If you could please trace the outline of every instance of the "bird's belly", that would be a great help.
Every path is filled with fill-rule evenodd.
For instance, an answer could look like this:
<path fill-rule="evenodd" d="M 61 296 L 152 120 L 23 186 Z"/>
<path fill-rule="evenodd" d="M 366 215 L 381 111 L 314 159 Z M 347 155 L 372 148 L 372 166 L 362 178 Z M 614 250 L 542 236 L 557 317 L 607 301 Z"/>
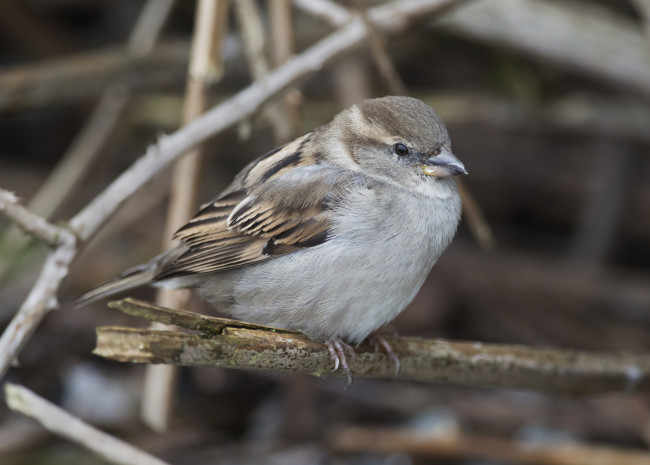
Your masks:
<path fill-rule="evenodd" d="M 202 294 L 219 308 L 239 319 L 298 330 L 315 339 L 342 338 L 354 343 L 361 342 L 368 334 L 389 322 L 408 305 L 419 289 L 437 257 L 430 253 L 416 254 L 395 254 L 390 244 L 373 248 L 370 254 L 366 245 L 339 247 L 334 240 L 324 244 L 270 260 L 246 269 L 217 274 L 214 281 L 204 284 Z"/>

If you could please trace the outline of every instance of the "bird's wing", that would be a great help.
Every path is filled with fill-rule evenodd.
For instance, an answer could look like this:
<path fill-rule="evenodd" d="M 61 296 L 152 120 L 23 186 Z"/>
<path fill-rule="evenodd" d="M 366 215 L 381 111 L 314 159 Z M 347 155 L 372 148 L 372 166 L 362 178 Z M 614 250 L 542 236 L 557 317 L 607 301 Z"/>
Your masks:
<path fill-rule="evenodd" d="M 312 155 L 304 155 L 298 150 L 300 139 L 278 150 L 257 160 L 246 168 L 229 189 L 216 200 L 206 205 L 183 227 L 174 236 L 188 247 L 184 253 L 161 269 L 154 280 L 159 280 L 181 275 L 216 272 L 244 266 L 296 251 L 302 248 L 315 246 L 327 241 L 332 224 L 331 209 L 345 186 L 345 176 L 341 170 Z"/>

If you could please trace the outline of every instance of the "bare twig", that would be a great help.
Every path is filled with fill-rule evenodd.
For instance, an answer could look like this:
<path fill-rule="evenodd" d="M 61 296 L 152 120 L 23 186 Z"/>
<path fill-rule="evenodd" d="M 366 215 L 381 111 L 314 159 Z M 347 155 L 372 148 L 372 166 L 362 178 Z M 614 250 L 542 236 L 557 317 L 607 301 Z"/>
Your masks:
<path fill-rule="evenodd" d="M 474 237 L 483 248 L 489 250 L 494 248 L 495 243 L 495 239 L 491 229 L 478 202 L 475 197 L 468 189 L 465 182 L 461 179 L 457 179 L 457 187 L 463 203 L 463 214 Z"/>
<path fill-rule="evenodd" d="M 207 88 L 216 82 L 223 72 L 221 53 L 222 39 L 225 35 L 227 22 L 227 0 L 202 0 L 197 3 L 195 19 L 196 24 L 192 46 L 183 116 L 184 125 L 203 114 L 207 106 Z M 201 148 L 196 148 L 189 153 L 175 164 L 163 247 L 168 248 L 173 233 L 189 219 L 197 204 L 203 155 Z M 175 381 L 177 369 L 171 366 L 151 366 L 146 369 L 141 410 L 141 415 L 144 422 L 154 430 L 159 432 L 167 430 L 172 413 Z M 168 290 L 160 289 L 157 295 L 157 303 L 164 306 L 185 307 L 191 295 L 188 290 Z"/>
<path fill-rule="evenodd" d="M 494 437 L 471 435 L 454 432 L 450 434 L 439 434 L 416 430 L 394 429 L 374 429 L 349 427 L 333 431 L 330 435 L 328 443 L 334 450 L 345 453 L 370 451 L 387 453 L 394 452 L 403 452 L 423 457 L 441 457 L 457 459 L 484 458 L 516 464 L 529 465 L 595 465 L 599 464 L 634 465 L 642 465 L 650 463 L 650 455 L 647 451 L 597 446 L 573 442 L 553 443 L 542 443 L 530 441 L 516 441 Z"/>
<path fill-rule="evenodd" d="M 650 355 L 623 353 L 600 353 L 532 348 L 522 346 L 487 344 L 402 337 L 387 340 L 402 362 L 398 379 L 425 382 L 442 382 L 515 389 L 524 389 L 573 395 L 599 394 L 609 392 L 645 392 L 650 390 Z M 99 328 L 96 354 L 114 360 L 141 363 L 165 363 L 193 366 L 218 366 L 243 369 L 254 369 L 322 375 L 342 375 L 333 369 L 327 346 L 298 333 L 225 319 L 213 318 L 172 309 L 161 309 L 150 304 L 127 299 L 110 304 L 115 308 L 147 319 L 164 321 L 204 332 L 203 336 L 174 332 L 112 327 Z M 356 351 L 356 355 L 350 363 L 350 369 L 355 376 L 386 378 L 395 378 L 394 364 L 386 354 L 364 343 Z"/>
<path fill-rule="evenodd" d="M 255 83 L 177 132 L 160 140 L 157 144 L 149 148 L 146 154 L 71 220 L 70 224 L 81 241 L 90 239 L 127 199 L 184 152 L 242 119 L 251 115 L 267 100 L 299 79 L 320 69 L 335 58 L 364 40 L 365 30 L 359 19 L 340 29 L 269 74 L 263 83 Z M 56 296 L 69 267 L 78 252 L 75 244 L 66 242 L 48 256 L 40 276 L 30 294 L 0 338 L 0 376 L 5 372 L 45 315 L 57 305 Z M 436 13 L 453 4 L 453 0 L 433 0 L 427 1 L 396 1 L 369 11 L 369 16 L 381 29 L 390 33 L 399 32 L 416 18 Z"/>
<path fill-rule="evenodd" d="M 69 230 L 52 224 L 40 216 L 35 214 L 20 204 L 18 199 L 13 193 L 0 188 L 0 211 L 4 212 L 6 216 L 13 220 L 15 224 L 28 234 L 33 236 L 51 246 L 57 246 L 61 244 L 65 237 L 72 234 Z"/>
<path fill-rule="evenodd" d="M 77 135 L 51 174 L 29 203 L 29 208 L 38 214 L 48 218 L 52 216 L 76 188 L 90 168 L 111 135 L 128 102 L 129 94 L 127 89 L 119 85 L 113 85 L 105 90 L 95 108 L 86 121 L 85 125 Z"/>
<path fill-rule="evenodd" d="M 10 408 L 34 419 L 40 423 L 48 430 L 58 435 L 74 442 L 97 454 L 112 463 L 126 465 L 165 465 L 165 462 L 131 445 L 93 427 L 39 396 L 25 387 L 10 383 L 5 383 L 5 400 Z"/>

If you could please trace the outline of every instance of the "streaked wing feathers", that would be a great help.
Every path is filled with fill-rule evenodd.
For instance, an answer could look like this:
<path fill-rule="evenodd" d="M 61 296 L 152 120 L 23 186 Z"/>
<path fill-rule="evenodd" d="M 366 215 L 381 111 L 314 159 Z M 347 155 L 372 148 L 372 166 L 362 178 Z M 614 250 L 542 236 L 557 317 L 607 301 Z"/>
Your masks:
<path fill-rule="evenodd" d="M 303 152 L 300 143 L 304 136 L 279 150 L 266 155 L 247 167 L 228 190 L 214 202 L 204 205 L 192 219 L 176 233 L 175 238 L 187 244 L 190 248 L 174 261 L 170 263 L 156 276 L 157 280 L 188 274 L 216 272 L 243 266 L 266 260 L 307 247 L 318 245 L 327 240 L 331 226 L 330 207 L 343 185 L 339 169 Z M 288 170 L 287 158 L 291 158 L 292 169 Z M 260 170 L 261 163 L 266 167 Z"/>

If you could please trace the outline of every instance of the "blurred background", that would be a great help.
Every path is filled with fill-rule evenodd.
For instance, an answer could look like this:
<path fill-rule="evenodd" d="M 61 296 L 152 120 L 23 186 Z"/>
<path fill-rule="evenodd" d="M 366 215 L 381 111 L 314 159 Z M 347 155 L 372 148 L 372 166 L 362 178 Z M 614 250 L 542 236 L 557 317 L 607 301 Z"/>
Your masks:
<path fill-rule="evenodd" d="M 650 27 L 643 12 L 650 12 L 647 1 L 482 0 L 463 3 L 435 18 L 422 18 L 385 43 L 388 56 L 407 93 L 430 104 L 448 124 L 454 151 L 470 171 L 463 184 L 477 204 L 414 301 L 393 323 L 401 335 L 604 351 L 648 351 L 650 345 Z M 104 302 L 75 310 L 73 299 L 103 280 L 160 252 L 163 244 L 171 171 L 158 177 L 120 210 L 88 245 L 74 266 L 61 296 L 61 311 L 51 313 L 38 329 L 5 379 L 26 385 L 76 415 L 172 463 L 276 464 L 439 464 L 566 463 L 543 457 L 532 462 L 498 452 L 522 439 L 551 444 L 575 443 L 643 451 L 650 445 L 650 407 L 647 396 L 627 393 L 578 400 L 536 393 L 358 379 L 345 391 L 341 380 L 282 374 L 186 367 L 179 372 L 175 410 L 168 431 L 154 434 L 139 419 L 144 366 L 108 362 L 92 355 L 96 326 L 108 325 L 138 326 L 144 324 L 107 308 Z M 57 222 L 72 217 L 144 153 L 148 144 L 180 127 L 196 3 L 176 1 L 151 52 L 135 52 L 129 37 L 145 2 L 129 0 L 27 0 L 0 2 L 0 187 L 13 191 L 34 210 Z M 196 207 L 216 196 L 245 164 L 272 148 L 323 123 L 354 101 L 394 93 L 365 44 L 309 77 L 257 115 L 207 142 Z M 104 463 L 90 452 L 50 435 L 35 423 L 0 407 L 0 464 Z M 47 248 L 25 238 L 0 216 L 0 324 L 7 325 L 37 277 Z M 409 451 L 397 444 L 382 453 L 363 446 L 344 448 L 336 438 L 349 427 L 434 432 L 444 438 L 494 439 L 478 453 L 462 447 Z M 223 76 L 207 93 L 209 108 L 249 85 L 253 76 L 241 37 L 242 21 L 231 6 L 222 46 Z M 291 7 L 294 53 L 298 54 L 333 30 L 327 21 Z M 105 133 L 80 141 L 77 137 L 99 104 L 115 121 Z M 261 21 L 262 52 L 274 63 L 268 3 L 256 2 Z M 274 105 L 283 104 L 288 127 L 278 128 L 271 113 Z M 130 295 L 151 300 L 155 293 L 145 288 Z M 341 2 L 356 9 L 382 2 Z M 192 301 L 191 309 L 212 314 L 202 303 Z"/>

